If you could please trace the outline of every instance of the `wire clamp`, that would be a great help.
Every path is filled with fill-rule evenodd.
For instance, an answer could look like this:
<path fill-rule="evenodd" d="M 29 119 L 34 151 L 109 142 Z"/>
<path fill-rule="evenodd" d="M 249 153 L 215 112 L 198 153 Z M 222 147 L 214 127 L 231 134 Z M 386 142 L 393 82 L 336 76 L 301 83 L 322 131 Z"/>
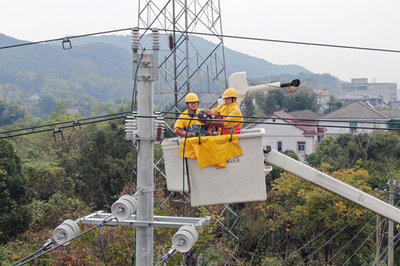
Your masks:
<path fill-rule="evenodd" d="M 80 120 L 74 120 L 73 123 L 72 127 L 73 125 L 73 129 L 75 132 L 75 128 L 76 126 L 80 128 L 78 129 L 81 130 L 81 125 L 79 121 Z"/>
<path fill-rule="evenodd" d="M 67 50 L 72 49 L 72 45 L 70 39 L 67 37 L 65 37 L 62 42 L 62 44 L 63 50 Z"/>
<path fill-rule="evenodd" d="M 62 140 L 64 139 L 62 131 L 60 128 L 56 127 L 57 128 L 53 128 L 53 135 L 54 141 Z M 56 137 L 56 134 L 60 134 L 61 137 L 59 138 Z"/>

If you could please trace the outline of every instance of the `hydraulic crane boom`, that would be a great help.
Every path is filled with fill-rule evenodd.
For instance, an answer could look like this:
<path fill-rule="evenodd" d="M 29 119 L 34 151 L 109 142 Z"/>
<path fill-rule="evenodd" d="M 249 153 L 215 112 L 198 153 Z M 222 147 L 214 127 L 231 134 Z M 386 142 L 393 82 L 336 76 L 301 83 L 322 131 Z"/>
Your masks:
<path fill-rule="evenodd" d="M 262 84 L 254 86 L 247 86 L 247 79 L 246 72 L 237 72 L 232 74 L 229 78 L 229 87 L 237 89 L 238 95 L 237 102 L 241 102 L 246 96 L 246 95 L 259 92 L 264 92 L 269 91 L 276 90 L 287 87 L 299 87 L 300 83 L 300 80 L 296 79 L 290 82 L 280 83 L 282 82 L 277 82 L 266 84 Z"/>
<path fill-rule="evenodd" d="M 389 219 L 400 224 L 400 209 L 397 208 L 381 200 L 366 193 L 343 182 L 317 170 L 303 163 L 281 153 L 271 149 L 270 151 L 265 151 L 265 161 L 269 164 L 277 167 L 314 184 L 335 194 L 368 209 Z"/>

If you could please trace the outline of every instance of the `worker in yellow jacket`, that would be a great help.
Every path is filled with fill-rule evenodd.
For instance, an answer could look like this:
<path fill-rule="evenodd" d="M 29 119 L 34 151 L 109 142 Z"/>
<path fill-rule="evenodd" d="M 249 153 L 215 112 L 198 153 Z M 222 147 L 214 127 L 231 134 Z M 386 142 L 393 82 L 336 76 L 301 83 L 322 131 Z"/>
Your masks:
<path fill-rule="evenodd" d="M 220 106 L 211 110 L 212 114 L 217 115 L 219 119 L 226 120 L 228 122 L 220 121 L 214 121 L 210 123 L 213 126 L 219 127 L 219 135 L 225 135 L 233 133 L 234 134 L 239 134 L 243 125 L 241 122 L 244 121 L 237 100 L 238 94 L 235 88 L 229 88 L 225 90 L 223 95 L 224 103 Z"/>
<path fill-rule="evenodd" d="M 183 137 L 189 137 L 187 138 L 198 136 L 199 134 L 202 136 L 210 135 L 215 129 L 212 125 L 211 127 L 204 125 L 206 124 L 202 122 L 198 119 L 199 109 L 199 100 L 198 96 L 194 93 L 188 93 L 185 99 L 185 102 L 188 108 L 188 109 L 181 114 L 176 121 L 174 126 L 174 130 L 178 136 Z"/>

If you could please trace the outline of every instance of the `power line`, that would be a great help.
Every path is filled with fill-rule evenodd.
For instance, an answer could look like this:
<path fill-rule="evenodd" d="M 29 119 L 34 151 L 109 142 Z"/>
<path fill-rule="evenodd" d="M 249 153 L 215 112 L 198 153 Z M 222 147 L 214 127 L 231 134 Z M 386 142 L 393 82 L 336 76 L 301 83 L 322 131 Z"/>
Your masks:
<path fill-rule="evenodd" d="M 132 28 L 123 28 L 125 29 L 120 29 L 105 31 L 93 33 L 65 37 L 53 39 L 44 40 L 40 41 L 32 42 L 28 42 L 19 44 L 11 45 L 0 47 L 0 51 L 2 49 L 16 48 L 17 47 L 33 45 L 47 43 L 49 42 L 62 41 L 66 39 L 72 39 L 77 38 L 86 37 L 104 34 L 119 32 L 123 31 L 132 30 Z"/>
<path fill-rule="evenodd" d="M 301 261 L 303 262 L 307 259 L 311 257 L 311 256 L 315 254 L 320 250 L 326 245 L 330 243 L 333 239 L 346 229 L 351 224 L 357 219 L 358 219 L 362 212 L 360 214 L 356 216 L 340 230 L 328 240 L 312 253 L 310 254 L 305 258 Z M 284 262 L 285 262 L 292 257 L 295 253 L 294 253 L 283 261 Z"/>
<path fill-rule="evenodd" d="M 316 236 L 294 252 L 287 258 L 286 258 L 284 262 L 292 257 L 297 253 L 303 249 L 308 245 L 310 244 L 318 238 L 324 234 L 330 229 L 333 227 L 343 219 L 347 216 L 355 209 L 356 209 L 356 206 L 355 206 L 345 214 L 339 219 L 336 221 L 330 226 L 324 230 Z M 307 256 L 306 260 L 308 258 Z"/>
<path fill-rule="evenodd" d="M 55 128 L 45 129 L 37 131 L 22 133 L 11 135 L 0 137 L 0 140 L 3 139 L 11 138 L 21 136 L 39 133 L 47 132 L 49 131 L 58 132 L 63 129 L 68 128 L 75 127 L 76 125 L 72 124 L 74 125 L 69 125 Z M 126 116 L 120 116 L 118 117 L 114 117 L 106 119 L 99 120 L 87 122 L 85 123 L 81 123 L 78 125 L 85 125 L 102 122 L 118 119 L 126 118 Z"/>
<path fill-rule="evenodd" d="M 290 118 L 272 117 L 272 115 L 268 115 L 270 116 L 261 116 L 263 117 L 257 116 L 224 116 L 227 117 L 240 117 L 249 119 L 260 120 L 272 119 L 279 120 L 291 121 L 312 122 L 323 122 L 344 123 L 353 123 L 355 122 L 365 124 L 372 124 L 379 125 L 377 124 L 388 125 L 400 125 L 400 123 L 398 122 L 385 122 L 374 120 L 370 120 L 348 119 L 337 119 L 333 120 L 327 119 L 318 119 L 296 118 Z M 166 111 L 168 112 L 161 112 L 159 113 L 170 114 L 182 114 L 178 112 L 170 112 Z M 303 125 L 314 126 L 319 126 L 317 125 L 307 124 L 303 124 Z M 297 124 L 295 125 L 301 125 L 299 124 L 295 123 Z M 253 122 L 256 123 L 256 121 Z"/>
<path fill-rule="evenodd" d="M 325 263 L 325 265 L 329 265 L 329 261 L 330 262 L 344 249 L 349 245 L 350 245 L 352 241 L 356 239 L 356 238 L 365 228 L 368 225 L 375 219 L 376 215 L 375 215 L 367 222 L 364 225 L 347 243 L 338 251 Z M 370 235 L 369 237 L 366 239 L 369 239 Z"/>
<path fill-rule="evenodd" d="M 359 251 L 361 247 L 362 247 L 366 244 L 368 240 L 372 238 L 372 236 L 377 230 L 377 228 L 374 228 L 376 229 L 372 231 L 370 235 L 368 235 L 366 239 L 361 244 L 349 257 L 343 264 L 344 265 Z M 383 220 L 380 225 L 379 225 L 380 227 L 383 223 Z M 375 214 L 375 216 L 374 219 L 376 216 Z"/>
<path fill-rule="evenodd" d="M 318 125 L 295 123 L 285 123 L 273 122 L 253 121 L 245 121 L 229 120 L 227 119 L 222 121 L 227 122 L 238 122 L 244 124 L 269 125 L 273 125 L 294 126 L 308 126 L 308 127 L 312 126 L 320 128 L 329 127 L 336 128 L 340 128 L 361 129 L 378 130 L 399 131 L 399 129 L 391 128 L 384 128 L 370 127 L 358 126 L 330 125 L 324 125 L 318 124 Z M 166 119 L 177 119 L 176 117 L 163 117 Z M 178 119 L 184 120 L 190 120 L 193 118 L 182 118 L 182 117 Z M 227 117 L 239 117 L 237 116 L 224 116 Z M 212 119 L 209 121 L 217 121 L 216 119 Z M 334 121 L 329 121 L 332 122 L 336 122 Z M 351 121 L 354 122 L 356 121 Z"/>
<path fill-rule="evenodd" d="M 52 128 L 29 132 L 11 135 L 0 137 L 0 140 L 15 137 L 51 131 L 59 130 L 63 129 L 68 128 L 102 122 L 118 119 L 126 118 L 126 116 L 116 116 L 111 118 L 92 121 L 84 123 L 80 123 L 78 119 L 78 124 L 75 124 L 76 120 L 56 123 L 34 127 L 21 129 L 18 129 L 0 132 L 2 134 L 13 133 L 26 130 L 34 130 L 38 128 L 48 127 L 57 125 L 62 124 L 73 123 L 72 125 L 68 125 L 55 128 Z M 400 129 L 392 128 L 363 127 L 360 126 L 354 127 L 355 126 L 333 125 L 326 125 L 318 124 L 314 125 L 298 123 L 289 123 L 254 121 L 239 121 L 243 124 L 265 125 L 288 126 L 312 126 L 320 128 L 347 128 L 357 130 L 357 129 L 374 130 L 395 131 L 396 133 Z M 111 115 L 97 117 L 91 118 L 81 119 L 81 121 L 92 120 L 95 118 L 101 118 L 118 115 L 131 113 L 129 112 L 124 112 Z M 137 116 L 136 114 L 135 118 L 155 118 L 155 116 Z M 175 120 L 179 118 L 165 116 L 164 118 L 174 120 Z M 227 119 L 223 122 L 239 122 L 236 120 L 229 120 Z M 184 120 L 193 120 L 193 118 L 180 118 L 178 119 Z M 307 121 L 304 119 L 297 119 L 300 121 Z M 225 116 L 228 117 L 239 117 L 237 116 Z M 339 121 L 329 121 L 332 122 L 341 122 Z M 215 121 L 215 119 L 211 119 L 210 121 Z M 253 118 L 248 116 L 246 118 Z M 173 112 L 170 114 L 174 114 Z M 253 117 L 258 118 L 260 117 Z"/>
<path fill-rule="evenodd" d="M 216 36 L 225 38 L 229 38 L 258 41 L 271 42 L 290 44 L 303 45 L 312 46 L 316 46 L 334 48 L 352 49 L 361 50 L 373 51 L 384 52 L 400 53 L 400 50 L 396 50 L 379 48 L 365 47 L 353 46 L 349 46 L 333 44 L 314 43 L 310 42 L 304 42 L 285 40 L 271 39 L 265 38 L 251 37 L 245 36 L 225 35 L 219 35 L 197 32 L 189 32 L 192 34 L 197 35 L 212 36 Z M 186 32 L 182 32 L 182 34 L 184 33 Z"/>
<path fill-rule="evenodd" d="M 400 50 L 389 49 L 381 48 L 365 47 L 357 46 L 350 46 L 334 44 L 317 43 L 309 42 L 305 42 L 286 40 L 273 39 L 256 37 L 244 36 L 230 35 L 222 34 L 221 35 L 201 32 L 194 32 L 178 31 L 182 34 L 186 34 L 188 33 L 194 35 L 206 36 L 210 36 L 222 38 L 226 38 L 246 40 L 267 42 L 271 42 L 289 44 L 311 46 L 332 48 L 336 48 L 358 50 L 381 52 L 400 53 Z M 32 45 L 58 41 L 62 41 L 66 38 L 70 39 L 86 37 L 104 34 L 113 33 L 131 30 L 135 28 L 141 30 L 149 30 L 146 28 L 129 27 L 131 28 L 125 28 L 98 32 L 72 36 L 65 37 L 34 42 L 30 42 L 12 45 L 0 47 L 0 49 L 16 48 L 17 47 Z M 158 29 L 166 32 L 173 32 L 173 30 L 163 29 Z"/>
<path fill-rule="evenodd" d="M 36 126 L 28 128 L 17 129 L 5 131 L 0 132 L 0 134 L 14 133 L 17 132 L 27 130 L 34 130 L 39 128 L 56 126 L 56 125 L 72 123 L 80 123 L 80 121 L 93 120 L 93 119 L 109 117 L 118 115 L 127 114 L 131 112 L 120 112 L 122 113 L 117 113 L 108 115 L 98 116 L 89 118 L 77 119 L 68 121 L 60 122 L 49 124 Z"/>

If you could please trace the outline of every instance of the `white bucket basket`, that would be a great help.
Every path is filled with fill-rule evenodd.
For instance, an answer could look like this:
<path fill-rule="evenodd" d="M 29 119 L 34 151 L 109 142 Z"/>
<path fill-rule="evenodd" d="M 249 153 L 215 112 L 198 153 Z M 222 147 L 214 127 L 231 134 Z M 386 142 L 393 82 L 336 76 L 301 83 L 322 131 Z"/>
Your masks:
<path fill-rule="evenodd" d="M 239 137 L 239 143 L 244 155 L 227 161 L 227 168 L 217 169 L 213 166 L 207 167 L 200 169 L 197 160 L 188 158 L 187 161 L 189 177 L 189 183 L 185 174 L 185 192 L 189 192 L 188 188 L 190 183 L 190 198 L 192 207 L 198 206 L 257 201 L 262 201 L 266 200 L 266 193 L 265 176 L 269 171 L 265 169 L 262 142 L 262 138 L 265 133 L 264 129 L 252 129 L 248 130 L 243 130 Z M 171 191 L 183 192 L 183 158 L 179 156 L 179 148 L 180 142 L 178 138 L 165 139 L 162 144 L 164 153 L 167 182 L 167 189 Z"/>

